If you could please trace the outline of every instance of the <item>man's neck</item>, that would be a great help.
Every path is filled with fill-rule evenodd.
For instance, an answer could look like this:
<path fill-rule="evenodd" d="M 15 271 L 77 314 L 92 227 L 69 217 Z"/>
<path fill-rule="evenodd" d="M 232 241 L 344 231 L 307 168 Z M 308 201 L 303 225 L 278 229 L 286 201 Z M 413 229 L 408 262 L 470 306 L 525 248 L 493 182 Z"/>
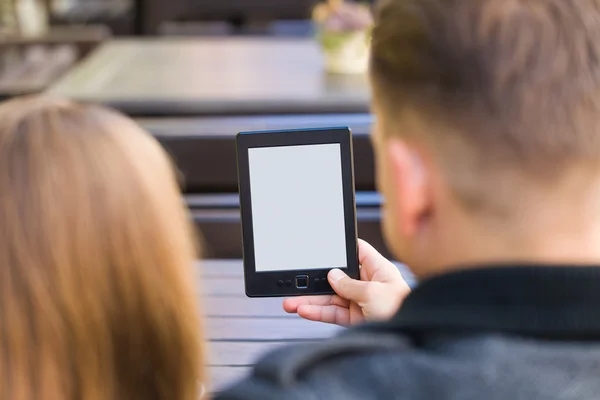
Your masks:
<path fill-rule="evenodd" d="M 416 264 L 415 272 L 418 277 L 436 275 L 453 270 L 499 263 L 524 263 L 600 265 L 600 174 L 597 168 L 587 166 L 572 166 L 570 170 L 552 179 L 538 180 L 528 177 L 517 171 L 509 171 L 494 178 L 504 180 L 494 201 L 504 206 L 499 214 L 486 209 L 475 211 L 452 195 L 437 195 L 435 203 L 436 207 L 413 246 Z M 447 189 L 441 185 L 436 193 L 446 193 Z"/>
<path fill-rule="evenodd" d="M 479 268 L 489 264 L 506 263 L 539 263 L 551 265 L 558 264 L 600 265 L 600 210 L 595 218 L 573 212 L 571 216 L 566 215 L 538 213 L 534 216 L 512 225 L 510 227 L 491 224 L 487 225 L 465 220 L 448 225 L 448 230 L 436 240 L 435 256 L 426 263 L 430 264 L 427 275 L 436 275 L 458 269 Z M 568 209 L 561 211 L 568 215 Z M 461 227 L 456 230 L 451 227 Z"/>

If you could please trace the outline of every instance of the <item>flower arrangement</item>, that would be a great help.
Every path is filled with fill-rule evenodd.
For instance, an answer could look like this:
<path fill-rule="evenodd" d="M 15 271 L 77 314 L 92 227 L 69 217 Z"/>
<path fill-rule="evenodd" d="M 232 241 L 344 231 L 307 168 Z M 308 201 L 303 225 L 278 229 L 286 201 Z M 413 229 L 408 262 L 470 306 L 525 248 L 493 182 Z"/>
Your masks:
<path fill-rule="evenodd" d="M 370 34 L 373 22 L 370 6 L 352 1 L 338 0 L 329 0 L 318 4 L 313 10 L 313 20 L 316 26 L 319 42 L 324 53 L 327 72 L 334 73 L 364 73 L 368 65 Z"/>

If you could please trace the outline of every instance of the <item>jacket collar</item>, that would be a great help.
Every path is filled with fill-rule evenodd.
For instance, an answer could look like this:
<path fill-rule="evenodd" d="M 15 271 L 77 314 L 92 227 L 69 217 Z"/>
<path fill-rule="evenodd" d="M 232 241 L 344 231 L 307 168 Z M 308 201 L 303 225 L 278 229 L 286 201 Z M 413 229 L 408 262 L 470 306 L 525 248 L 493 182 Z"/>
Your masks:
<path fill-rule="evenodd" d="M 370 325 L 372 329 L 389 329 L 414 332 L 450 331 L 472 333 L 484 331 L 559 339 L 600 339 L 600 266 L 554 265 L 530 265 L 490 265 L 475 269 L 467 269 L 433 278 L 423 282 L 407 297 L 398 313 L 388 322 Z"/>

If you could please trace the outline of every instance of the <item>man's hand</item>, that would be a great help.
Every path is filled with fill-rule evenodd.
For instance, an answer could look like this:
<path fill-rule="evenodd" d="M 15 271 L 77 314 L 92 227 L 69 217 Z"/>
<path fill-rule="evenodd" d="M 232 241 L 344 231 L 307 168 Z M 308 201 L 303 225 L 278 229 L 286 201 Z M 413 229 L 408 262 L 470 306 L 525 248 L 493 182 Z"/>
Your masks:
<path fill-rule="evenodd" d="M 338 295 L 314 296 L 306 296 L 286 299 L 282 305 L 287 313 L 296 313 L 305 319 L 341 325 L 353 325 L 364 321 L 383 320 L 390 318 L 399 308 L 403 300 L 409 294 L 410 289 L 395 265 L 385 258 L 367 242 L 359 239 L 359 262 L 361 266 L 360 274 L 361 281 L 352 279 L 339 269 L 331 270 L 328 275 L 329 284 Z"/>

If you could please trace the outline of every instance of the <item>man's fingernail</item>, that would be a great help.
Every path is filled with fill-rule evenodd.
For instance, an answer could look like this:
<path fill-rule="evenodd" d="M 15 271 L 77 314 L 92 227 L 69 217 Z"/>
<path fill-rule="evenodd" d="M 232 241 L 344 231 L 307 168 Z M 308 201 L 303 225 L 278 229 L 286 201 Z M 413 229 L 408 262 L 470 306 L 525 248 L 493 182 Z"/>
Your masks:
<path fill-rule="evenodd" d="M 344 278 L 345 276 L 345 275 L 341 270 L 337 269 L 333 269 L 329 272 L 329 276 L 330 280 L 334 281 L 338 281 Z"/>

